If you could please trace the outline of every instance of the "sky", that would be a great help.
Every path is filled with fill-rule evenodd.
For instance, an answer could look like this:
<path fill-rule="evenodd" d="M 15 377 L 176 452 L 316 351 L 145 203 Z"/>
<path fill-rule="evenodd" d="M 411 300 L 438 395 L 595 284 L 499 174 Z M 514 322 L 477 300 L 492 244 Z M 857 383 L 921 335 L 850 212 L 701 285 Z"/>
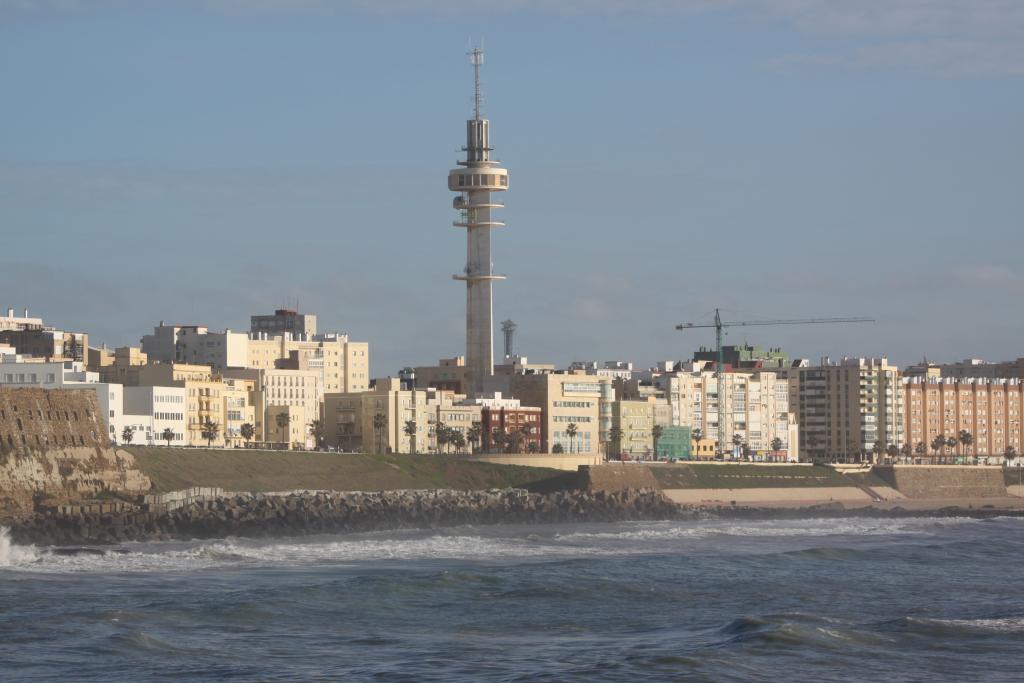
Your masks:
<path fill-rule="evenodd" d="M 502 227 L 493 237 L 494 269 L 510 278 L 494 287 L 495 322 L 511 317 L 519 326 L 515 350 L 537 362 L 681 359 L 714 340 L 712 330 L 674 331 L 678 322 L 707 322 L 718 307 L 726 321 L 870 315 L 873 324 L 764 327 L 731 331 L 726 342 L 778 346 L 799 357 L 885 356 L 901 364 L 977 357 L 998 360 L 1024 356 L 1024 4 L 1016 0 L 505 0 L 338 1 L 314 0 L 0 0 L 0 305 L 27 308 L 57 327 L 89 332 L 91 344 L 134 345 L 159 322 L 246 330 L 249 316 L 286 305 L 319 315 L 319 326 L 369 343 L 376 377 L 464 352 L 464 285 L 450 278 L 464 267 L 465 245 L 446 186 L 473 104 L 467 46 L 484 42 L 484 106 L 497 156 L 511 172 Z"/>

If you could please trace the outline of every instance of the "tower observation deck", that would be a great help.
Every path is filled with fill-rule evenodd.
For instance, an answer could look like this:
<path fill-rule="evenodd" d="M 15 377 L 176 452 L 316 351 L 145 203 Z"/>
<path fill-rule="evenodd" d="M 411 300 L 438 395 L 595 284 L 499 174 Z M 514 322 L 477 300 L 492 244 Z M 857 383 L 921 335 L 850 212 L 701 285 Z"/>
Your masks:
<path fill-rule="evenodd" d="M 453 199 L 453 206 L 460 214 L 459 219 L 453 222 L 454 226 L 467 229 L 467 259 L 463 272 L 452 277 L 466 282 L 466 354 L 467 394 L 478 397 L 486 392 L 488 379 L 493 376 L 493 315 L 492 282 L 506 277 L 494 273 L 490 246 L 491 230 L 505 224 L 492 218 L 492 210 L 502 208 L 503 204 L 492 200 L 492 193 L 508 190 L 508 171 L 490 158 L 489 120 L 481 118 L 481 105 L 480 68 L 483 62 L 483 50 L 475 47 L 470 53 L 470 60 L 474 70 L 474 117 L 466 122 L 465 160 L 457 161 L 460 167 L 450 171 L 448 177 L 448 189 L 459 194 Z"/>

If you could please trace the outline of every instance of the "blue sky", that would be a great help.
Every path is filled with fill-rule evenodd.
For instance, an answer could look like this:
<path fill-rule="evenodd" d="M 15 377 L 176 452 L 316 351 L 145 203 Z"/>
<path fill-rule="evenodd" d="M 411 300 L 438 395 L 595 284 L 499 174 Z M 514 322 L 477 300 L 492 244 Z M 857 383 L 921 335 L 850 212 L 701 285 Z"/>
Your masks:
<path fill-rule="evenodd" d="M 449 278 L 464 265 L 464 234 L 455 228 L 446 182 L 471 109 L 471 70 L 464 54 L 469 40 L 485 40 L 484 102 L 498 156 L 512 172 L 503 229 L 494 236 L 494 265 L 510 279 L 495 286 L 495 317 L 519 323 L 518 350 L 535 360 L 562 363 L 578 358 L 652 360 L 685 357 L 711 334 L 673 331 L 675 322 L 706 320 L 717 305 L 731 319 L 861 315 L 877 317 L 876 325 L 764 328 L 728 339 L 787 348 L 794 356 L 886 355 L 899 362 L 1023 356 L 1024 236 L 1024 4 L 1007 0 L 862 0 L 856 4 L 823 0 L 535 1 L 483 2 L 349 2 L 261 0 L 149 1 L 0 0 L 0 225 L 0 305 L 27 306 L 55 325 L 89 331 L 95 343 L 133 344 L 160 321 L 246 329 L 249 315 L 289 303 L 320 315 L 322 329 L 339 329 L 371 343 L 375 375 L 463 352 L 464 287 Z"/>

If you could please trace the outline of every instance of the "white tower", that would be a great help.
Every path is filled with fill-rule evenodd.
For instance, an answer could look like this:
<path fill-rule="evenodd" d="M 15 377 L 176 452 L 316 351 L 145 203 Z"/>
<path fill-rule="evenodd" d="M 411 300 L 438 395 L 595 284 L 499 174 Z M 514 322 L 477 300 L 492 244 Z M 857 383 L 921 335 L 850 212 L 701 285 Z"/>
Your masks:
<path fill-rule="evenodd" d="M 505 279 L 504 276 L 494 274 L 490 248 L 491 228 L 504 226 L 503 222 L 492 220 L 491 209 L 503 208 L 503 204 L 492 201 L 491 193 L 505 191 L 508 187 L 508 171 L 498 166 L 498 162 L 490 159 L 489 121 L 481 118 L 480 68 L 483 62 L 483 50 L 475 47 L 469 54 L 474 70 L 474 118 L 467 121 L 466 159 L 457 163 L 462 167 L 449 171 L 448 189 L 459 193 L 452 204 L 460 213 L 460 219 L 452 224 L 467 230 L 467 259 L 464 273 L 452 277 L 467 283 L 466 331 L 466 359 L 467 393 L 471 396 L 481 396 L 487 391 L 489 379 L 493 376 L 493 324 L 492 281 Z"/>

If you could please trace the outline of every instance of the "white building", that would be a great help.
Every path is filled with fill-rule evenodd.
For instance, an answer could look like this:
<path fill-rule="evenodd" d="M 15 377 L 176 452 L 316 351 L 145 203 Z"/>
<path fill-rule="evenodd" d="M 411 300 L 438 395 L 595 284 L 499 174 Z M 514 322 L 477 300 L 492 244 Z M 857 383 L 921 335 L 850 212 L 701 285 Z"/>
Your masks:
<path fill-rule="evenodd" d="M 140 386 L 138 387 L 124 387 L 123 392 L 123 422 L 133 427 L 135 432 L 132 443 L 151 445 L 161 445 L 182 446 L 187 445 L 187 389 L 183 387 Z M 168 442 L 164 437 L 167 430 L 174 437 Z M 122 433 L 118 433 L 118 441 L 123 442 Z"/>

